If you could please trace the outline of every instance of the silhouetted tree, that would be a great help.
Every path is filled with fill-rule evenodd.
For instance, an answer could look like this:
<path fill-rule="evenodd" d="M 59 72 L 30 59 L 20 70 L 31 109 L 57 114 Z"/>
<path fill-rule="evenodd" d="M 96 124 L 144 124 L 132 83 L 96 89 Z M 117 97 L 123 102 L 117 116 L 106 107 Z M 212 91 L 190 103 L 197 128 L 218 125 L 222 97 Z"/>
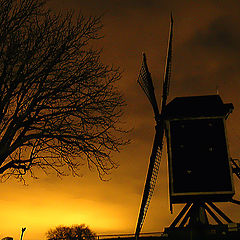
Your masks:
<path fill-rule="evenodd" d="M 111 151 L 119 151 L 120 147 L 126 144 L 125 132 L 118 126 L 119 119 L 122 115 L 122 108 L 125 104 L 121 95 L 115 85 L 121 76 L 119 69 L 108 65 L 104 65 L 101 61 L 101 50 L 92 48 L 90 44 L 102 37 L 99 32 L 102 28 L 101 17 L 85 17 L 81 15 L 76 16 L 71 12 L 55 14 L 46 7 L 46 0 L 0 0 L 0 174 L 4 179 L 14 176 L 20 179 L 28 172 L 34 177 L 34 169 L 40 168 L 47 173 L 51 168 L 59 175 L 64 175 L 69 171 L 76 175 L 83 163 L 87 163 L 89 167 L 95 166 L 101 177 L 118 164 L 112 160 Z"/>
<path fill-rule="evenodd" d="M 47 235 L 47 240 L 95 240 L 96 238 L 96 234 L 89 229 L 89 228 L 84 225 L 75 225 L 71 227 L 61 226 L 59 226 L 54 229 L 49 230 L 46 235 Z"/>

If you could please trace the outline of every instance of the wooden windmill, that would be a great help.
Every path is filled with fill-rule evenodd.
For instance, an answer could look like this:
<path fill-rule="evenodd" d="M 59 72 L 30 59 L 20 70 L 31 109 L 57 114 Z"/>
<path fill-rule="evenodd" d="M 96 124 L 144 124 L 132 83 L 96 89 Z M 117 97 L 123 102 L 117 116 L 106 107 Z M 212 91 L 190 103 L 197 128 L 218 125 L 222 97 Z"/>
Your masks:
<path fill-rule="evenodd" d="M 165 133 L 167 138 L 169 182 L 170 208 L 172 212 L 172 204 L 185 203 L 185 206 L 172 223 L 165 231 L 169 238 L 174 240 L 181 239 L 180 236 L 184 239 L 188 239 L 188 234 L 193 234 L 193 229 L 197 231 L 196 235 L 208 239 L 212 232 L 217 234 L 222 231 L 226 234 L 225 239 L 238 239 L 240 236 L 240 225 L 235 223 L 222 212 L 213 202 L 225 202 L 230 201 L 239 204 L 239 201 L 232 199 L 234 192 L 233 178 L 232 174 L 235 173 L 240 179 L 240 170 L 238 162 L 231 159 L 229 154 L 226 133 L 225 122 L 228 116 L 233 111 L 233 104 L 224 104 L 219 95 L 196 96 L 190 97 L 177 97 L 167 104 L 167 98 L 169 90 L 172 54 L 173 24 L 173 20 L 171 15 L 168 48 L 163 87 L 161 106 L 159 111 L 151 75 L 148 69 L 145 54 L 143 54 L 143 61 L 138 80 L 138 82 L 151 103 L 156 121 L 154 141 L 151 154 L 146 180 L 135 233 L 135 237 L 138 238 L 141 231 L 155 186 L 160 164 L 163 146 L 163 138 Z M 213 218 L 218 225 L 210 226 L 207 216 L 207 212 Z M 221 225 L 226 226 L 231 230 L 218 230 Z M 232 228 L 236 234 L 232 235 Z"/>

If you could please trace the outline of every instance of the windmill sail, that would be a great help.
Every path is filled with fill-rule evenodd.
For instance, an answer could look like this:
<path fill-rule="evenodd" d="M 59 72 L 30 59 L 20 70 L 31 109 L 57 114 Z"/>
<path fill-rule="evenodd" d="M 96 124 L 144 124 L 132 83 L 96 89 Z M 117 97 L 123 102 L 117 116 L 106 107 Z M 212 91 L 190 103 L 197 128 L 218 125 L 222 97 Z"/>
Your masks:
<path fill-rule="evenodd" d="M 173 30 L 173 18 L 171 13 L 170 31 L 169 34 L 169 40 L 167 54 L 166 64 L 165 71 L 163 86 L 163 91 L 161 107 L 161 113 L 163 113 L 165 109 L 167 98 L 168 94 L 169 96 L 169 91 L 170 81 L 171 73 L 172 55 L 172 48 Z"/>
<path fill-rule="evenodd" d="M 164 124 L 163 113 L 165 109 L 167 98 L 169 91 L 170 76 L 171 70 L 172 48 L 173 26 L 173 20 L 171 15 L 170 33 L 169 40 L 167 58 L 163 86 L 163 92 L 161 106 L 161 111 L 160 115 L 157 104 L 151 77 L 147 67 L 145 55 L 143 55 L 143 63 L 138 80 L 139 83 L 149 100 L 152 105 L 154 111 L 156 122 L 156 130 L 151 156 L 144 190 L 140 209 L 136 228 L 135 235 L 136 239 L 138 238 L 145 219 L 146 215 L 154 190 L 160 165 L 161 158 L 163 145 L 164 128 Z"/>
<path fill-rule="evenodd" d="M 159 112 L 157 103 L 155 95 L 154 88 L 150 72 L 149 72 L 146 60 L 146 56 L 144 52 L 143 54 L 143 58 L 142 65 L 137 82 L 138 82 L 141 87 L 148 98 L 153 108 L 153 110 L 156 118 L 159 114 Z"/>
<path fill-rule="evenodd" d="M 157 178 L 158 170 L 159 170 L 162 152 L 161 134 L 163 137 L 163 128 L 162 131 L 159 129 L 157 124 L 156 129 L 156 133 L 155 135 L 153 147 L 150 159 L 150 161 L 148 169 L 147 177 L 146 181 L 140 209 L 139 214 L 137 225 L 135 233 L 135 237 L 138 238 L 139 235 L 143 225 L 146 215 L 153 193 L 155 186 Z"/>

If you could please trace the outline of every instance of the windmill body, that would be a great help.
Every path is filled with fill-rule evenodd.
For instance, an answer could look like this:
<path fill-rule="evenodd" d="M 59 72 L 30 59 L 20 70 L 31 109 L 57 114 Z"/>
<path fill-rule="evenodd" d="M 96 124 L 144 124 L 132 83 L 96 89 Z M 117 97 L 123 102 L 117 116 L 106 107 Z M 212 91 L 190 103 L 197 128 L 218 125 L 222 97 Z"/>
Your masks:
<path fill-rule="evenodd" d="M 227 201 L 231 199 L 234 194 L 234 189 L 227 141 L 225 124 L 226 118 L 233 109 L 233 104 L 223 104 L 219 95 L 209 95 L 205 96 L 183 97 L 176 98 L 167 105 L 165 113 L 166 133 L 168 145 L 168 155 L 170 199 L 171 203 L 182 203 L 191 202 L 196 200 Z"/>

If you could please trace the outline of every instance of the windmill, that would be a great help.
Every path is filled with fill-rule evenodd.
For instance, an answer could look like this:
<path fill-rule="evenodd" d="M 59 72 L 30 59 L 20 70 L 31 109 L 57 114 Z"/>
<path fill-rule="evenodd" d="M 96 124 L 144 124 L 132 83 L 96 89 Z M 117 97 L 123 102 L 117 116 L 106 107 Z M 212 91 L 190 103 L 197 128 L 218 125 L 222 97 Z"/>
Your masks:
<path fill-rule="evenodd" d="M 199 239 L 204 236 L 207 240 L 210 234 L 215 234 L 218 238 L 218 234 L 228 236 L 223 239 L 239 239 L 240 235 L 240 224 L 235 223 L 222 212 L 213 202 L 229 202 L 240 204 L 240 201 L 232 199 L 235 193 L 232 174 L 235 173 L 240 180 L 240 167 L 239 160 L 230 158 L 226 136 L 225 121 L 233 110 L 233 103 L 224 104 L 219 95 L 212 95 L 185 97 L 178 97 L 167 104 L 167 98 L 169 91 L 170 76 L 171 72 L 172 49 L 173 27 L 173 19 L 171 14 L 168 48 L 163 87 L 161 106 L 159 111 L 151 75 L 148 69 L 145 54 L 143 54 L 143 60 L 142 65 L 138 79 L 138 82 L 152 105 L 156 123 L 154 140 L 141 204 L 134 238 L 138 239 L 144 222 L 156 182 L 160 164 L 163 146 L 163 138 L 165 133 L 167 138 L 169 177 L 170 208 L 172 212 L 172 204 L 183 203 L 187 203 L 169 227 L 165 229 L 165 233 L 170 237 L 167 239 L 179 239 L 179 235 L 186 239 Z M 210 225 L 207 217 L 207 213 L 213 218 L 218 225 Z M 224 226 L 222 219 L 227 222 Z M 195 233 L 196 238 L 192 238 Z"/>
<path fill-rule="evenodd" d="M 138 80 L 139 84 L 148 98 L 152 106 L 155 117 L 156 124 L 155 131 L 156 129 L 153 146 L 150 158 L 149 166 L 147 176 L 140 209 L 135 233 L 135 237 L 138 238 L 145 219 L 146 215 L 155 186 L 159 169 L 161 158 L 163 145 L 164 129 L 164 118 L 163 116 L 165 109 L 167 101 L 167 97 L 169 92 L 170 76 L 171 72 L 172 48 L 173 30 L 173 19 L 171 14 L 169 37 L 168 47 L 166 64 L 164 78 L 163 87 L 163 91 L 161 105 L 161 109 L 159 110 L 155 94 L 152 80 L 151 75 L 148 69 L 145 54 L 143 54 L 143 61 Z"/>

